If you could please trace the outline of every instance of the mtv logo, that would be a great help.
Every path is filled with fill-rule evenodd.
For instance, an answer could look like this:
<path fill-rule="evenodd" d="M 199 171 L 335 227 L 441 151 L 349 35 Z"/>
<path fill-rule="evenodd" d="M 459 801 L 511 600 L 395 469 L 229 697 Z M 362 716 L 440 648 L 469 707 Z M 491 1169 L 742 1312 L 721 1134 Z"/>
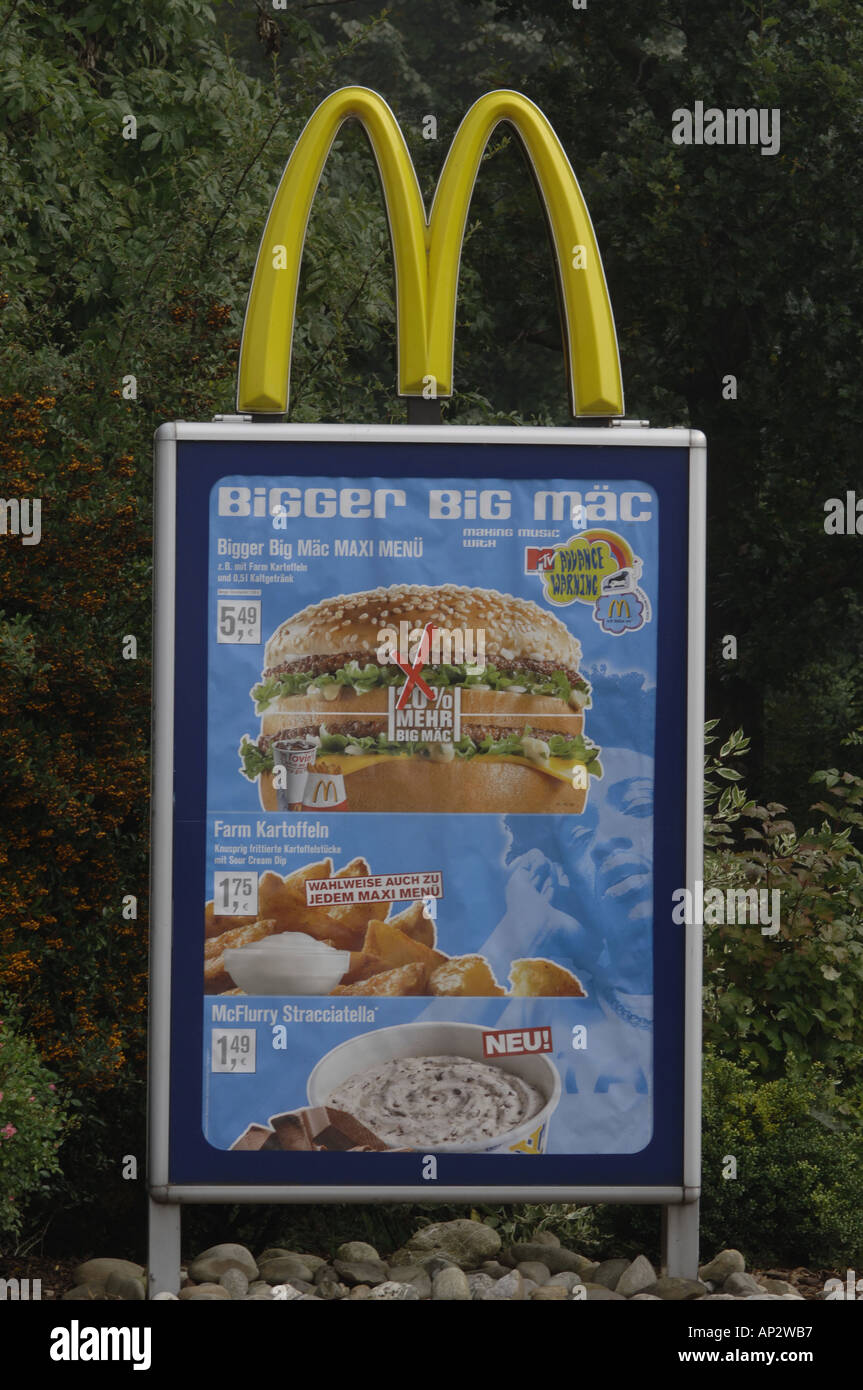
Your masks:
<path fill-rule="evenodd" d="M 525 547 L 525 573 L 535 573 L 550 570 L 554 567 L 555 547 Z"/>

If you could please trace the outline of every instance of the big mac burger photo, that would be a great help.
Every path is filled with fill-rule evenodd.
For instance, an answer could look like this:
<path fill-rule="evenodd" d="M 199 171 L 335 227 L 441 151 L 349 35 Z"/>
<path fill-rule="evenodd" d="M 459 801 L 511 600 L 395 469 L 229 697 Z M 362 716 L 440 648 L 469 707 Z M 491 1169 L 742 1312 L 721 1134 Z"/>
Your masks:
<path fill-rule="evenodd" d="M 368 812 L 515 813 L 553 814 L 582 812 L 590 775 L 601 776 L 599 750 L 583 737 L 584 709 L 590 702 L 590 688 L 579 672 L 580 644 L 558 618 L 532 601 L 494 591 L 447 584 L 440 586 L 399 585 L 325 599 L 286 619 L 266 642 L 263 677 L 251 692 L 262 726 L 256 741 L 244 736 L 239 750 L 244 776 L 258 781 L 262 807 L 279 809 L 274 773 L 274 746 L 308 750 L 309 768 L 304 805 L 325 808 L 327 798 L 316 795 L 326 783 L 343 810 Z"/>

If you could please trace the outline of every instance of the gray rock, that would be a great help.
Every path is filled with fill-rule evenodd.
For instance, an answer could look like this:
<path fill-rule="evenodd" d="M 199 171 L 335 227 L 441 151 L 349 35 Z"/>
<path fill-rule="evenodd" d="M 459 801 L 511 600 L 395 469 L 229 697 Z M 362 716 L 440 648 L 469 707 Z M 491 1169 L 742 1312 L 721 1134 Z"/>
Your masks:
<path fill-rule="evenodd" d="M 548 1286 L 563 1287 L 569 1293 L 583 1282 L 581 1276 L 571 1271 L 564 1271 L 551 1277 L 548 1282 Z"/>
<path fill-rule="evenodd" d="M 304 1293 L 300 1295 L 300 1301 L 323 1301 L 317 1294 L 309 1293 Z"/>
<path fill-rule="evenodd" d="M 513 1266 L 507 1266 L 498 1261 L 484 1261 L 481 1267 L 481 1271 L 489 1275 L 495 1280 L 505 1276 Z"/>
<path fill-rule="evenodd" d="M 700 1301 L 737 1301 L 734 1295 L 722 1293 L 712 1293 L 704 1296 Z"/>
<path fill-rule="evenodd" d="M 561 1243 L 558 1236 L 548 1231 L 542 1231 L 534 1235 L 532 1244 L 541 1244 L 549 1246 L 560 1247 Z"/>
<path fill-rule="evenodd" d="M 249 1284 L 248 1295 L 258 1296 L 259 1295 L 268 1299 L 272 1299 L 272 1291 L 271 1286 L 264 1281 L 257 1280 Z"/>
<path fill-rule="evenodd" d="M 394 1281 L 385 1281 L 370 1290 L 367 1296 L 370 1301 L 419 1301 L 419 1294 L 414 1286 L 409 1283 L 398 1283 Z"/>
<path fill-rule="evenodd" d="M 315 1271 L 304 1262 L 299 1256 L 289 1255 L 271 1259 L 261 1264 L 259 1271 L 260 1279 L 270 1284 L 280 1284 L 296 1279 L 300 1279 L 310 1284 L 314 1283 Z"/>
<path fill-rule="evenodd" d="M 152 1296 L 154 1297 L 149 1301 L 179 1301 L 177 1295 L 168 1291 L 162 1291 Z"/>
<path fill-rule="evenodd" d="M 699 1278 L 704 1281 L 713 1281 L 721 1285 L 732 1273 L 742 1273 L 745 1269 L 745 1262 L 742 1253 L 735 1249 L 725 1249 L 717 1254 L 714 1259 L 699 1269 Z"/>
<path fill-rule="evenodd" d="M 497 1301 L 501 1300 L 524 1301 L 525 1297 L 523 1278 L 518 1270 L 512 1270 L 499 1280 L 482 1296 L 480 1301 Z"/>
<path fill-rule="evenodd" d="M 524 1278 L 531 1280 L 538 1286 L 547 1283 L 551 1276 L 550 1271 L 546 1265 L 537 1261 L 520 1261 L 517 1268 Z"/>
<path fill-rule="evenodd" d="M 349 1241 L 341 1245 L 336 1252 L 336 1258 L 343 1261 L 353 1263 L 353 1262 L 370 1260 L 375 1262 L 382 1263 L 381 1257 L 378 1251 L 368 1243 L 360 1241 Z"/>
<path fill-rule="evenodd" d="M 655 1271 L 649 1260 L 643 1255 L 639 1255 L 632 1261 L 622 1273 L 614 1287 L 616 1291 L 628 1298 L 633 1297 L 642 1292 L 656 1282 L 657 1276 Z M 595 1282 L 604 1282 L 597 1278 Z"/>
<path fill-rule="evenodd" d="M 728 1293 L 745 1296 L 751 1294 L 759 1294 L 765 1292 L 764 1286 L 748 1274 L 736 1272 L 727 1277 L 723 1284 L 722 1291 Z"/>
<path fill-rule="evenodd" d="M 448 1268 L 460 1268 L 451 1258 L 438 1255 L 433 1255 L 424 1258 L 418 1256 L 418 1261 L 432 1280 L 438 1272 Z"/>
<path fill-rule="evenodd" d="M 289 1283 L 285 1283 L 272 1286 L 271 1299 L 279 1301 L 298 1301 L 305 1297 L 304 1293 Z"/>
<path fill-rule="evenodd" d="M 680 1301 L 700 1298 L 707 1295 L 706 1287 L 701 1281 L 672 1276 L 663 1276 L 643 1292 L 651 1293 L 662 1299 L 670 1301 Z"/>
<path fill-rule="evenodd" d="M 611 1290 L 616 1290 L 617 1283 L 624 1271 L 629 1268 L 630 1261 L 620 1258 L 602 1261 L 592 1276 L 591 1282 L 602 1285 Z M 655 1282 L 655 1278 L 649 1282 Z"/>
<path fill-rule="evenodd" d="M 467 1276 L 469 1287 L 471 1291 L 471 1296 L 473 1300 L 480 1300 L 485 1292 L 494 1287 L 496 1280 L 491 1276 L 480 1271 L 472 1273 Z"/>
<path fill-rule="evenodd" d="M 203 1282 L 199 1284 L 181 1289 L 178 1297 L 180 1301 L 230 1300 L 230 1295 L 227 1290 L 212 1282 Z"/>
<path fill-rule="evenodd" d="M 552 1285 L 547 1283 L 534 1289 L 530 1296 L 530 1301 L 567 1301 L 569 1298 L 569 1293 L 564 1287 Z"/>
<path fill-rule="evenodd" d="M 507 1254 L 510 1260 L 516 1266 L 523 1261 L 536 1261 L 545 1265 L 552 1274 L 567 1271 L 583 1273 L 584 1266 L 593 1263 L 579 1255 L 562 1247 L 553 1247 L 548 1245 L 532 1243 L 518 1243 L 511 1246 Z M 502 1258 L 501 1263 L 508 1262 Z"/>
<path fill-rule="evenodd" d="M 250 1293 L 243 1296 L 239 1301 L 272 1301 L 271 1295 L 255 1294 Z"/>
<path fill-rule="evenodd" d="M 333 1301 L 346 1298 L 349 1292 L 348 1286 L 344 1284 L 329 1280 L 325 1280 L 315 1286 L 320 1299 L 326 1301 Z"/>
<path fill-rule="evenodd" d="M 782 1297 L 779 1295 L 768 1293 L 761 1293 L 757 1294 L 750 1294 L 745 1296 L 745 1301 L 782 1301 Z"/>
<path fill-rule="evenodd" d="M 95 1258 L 78 1265 L 73 1272 L 73 1278 L 76 1286 L 87 1286 L 104 1290 L 108 1277 L 114 1273 L 135 1278 L 144 1278 L 147 1274 L 143 1267 L 127 1260 L 110 1258 Z"/>
<path fill-rule="evenodd" d="M 586 1297 L 588 1301 L 607 1301 L 612 1300 L 625 1301 L 622 1295 L 604 1285 L 593 1282 L 589 1282 L 584 1285 L 586 1292 Z M 579 1291 L 573 1290 L 574 1294 Z"/>
<path fill-rule="evenodd" d="M 763 1277 L 760 1281 L 765 1291 L 769 1293 L 784 1296 L 789 1296 L 795 1298 L 802 1298 L 802 1296 L 796 1288 L 786 1280 L 767 1277 Z"/>
<path fill-rule="evenodd" d="M 371 1288 L 367 1285 L 356 1285 L 350 1291 L 348 1295 L 348 1300 L 360 1301 L 369 1299 L 371 1294 Z"/>
<path fill-rule="evenodd" d="M 113 1295 L 125 1301 L 145 1301 L 145 1287 L 144 1280 L 139 1278 L 114 1272 L 108 1276 L 104 1287 L 106 1295 Z"/>
<path fill-rule="evenodd" d="M 541 1286 L 531 1278 L 523 1276 L 522 1283 L 523 1295 L 524 1299 L 529 1299 L 534 1291 Z"/>
<path fill-rule="evenodd" d="M 663 1301 L 656 1296 L 657 1295 L 641 1292 L 631 1295 L 629 1301 Z"/>
<path fill-rule="evenodd" d="M 63 1294 L 61 1301 L 98 1301 L 104 1297 L 104 1286 L 77 1285 Z"/>
<path fill-rule="evenodd" d="M 388 1266 L 381 1261 L 369 1259 L 348 1261 L 337 1258 L 334 1262 L 334 1267 L 339 1276 L 340 1281 L 352 1286 L 358 1284 L 367 1284 L 371 1286 L 381 1285 L 388 1281 Z"/>
<path fill-rule="evenodd" d="M 483 1223 L 466 1219 L 459 1219 L 451 1221 L 436 1223 L 416 1233 L 407 1244 L 413 1259 L 428 1253 L 444 1256 L 463 1269 L 477 1269 L 484 1261 L 496 1257 L 501 1247 L 501 1240 L 497 1232 Z"/>
<path fill-rule="evenodd" d="M 225 1243 L 210 1248 L 197 1257 L 189 1266 L 189 1277 L 198 1282 L 215 1282 L 228 1269 L 234 1267 L 240 1269 L 251 1280 L 258 1278 L 258 1266 L 250 1251 L 239 1244 Z"/>
<path fill-rule="evenodd" d="M 272 1259 L 288 1257 L 298 1260 L 314 1271 L 329 1262 L 322 1257 L 281 1247 L 271 1247 L 261 1253 L 258 1259 L 258 1267 Z"/>
<path fill-rule="evenodd" d="M 595 1274 L 599 1266 L 599 1262 L 587 1261 L 585 1261 L 578 1271 L 583 1282 L 592 1281 Z"/>
<path fill-rule="evenodd" d="M 324 1263 L 317 1268 L 312 1282 L 316 1285 L 328 1280 L 338 1283 L 339 1277 L 338 1273 L 333 1265 L 329 1263 Z"/>
<path fill-rule="evenodd" d="M 426 1268 L 419 1264 L 414 1263 L 400 1266 L 390 1266 L 389 1275 L 390 1282 L 405 1283 L 411 1283 L 417 1289 L 421 1299 L 427 1299 L 431 1297 L 432 1291 L 432 1279 Z M 457 1268 L 454 1266 L 446 1266 L 450 1268 Z"/>
<path fill-rule="evenodd" d="M 431 1297 L 433 1301 L 471 1301 L 472 1295 L 466 1274 L 459 1267 L 451 1266 L 436 1273 L 432 1282 Z"/>
<path fill-rule="evenodd" d="M 227 1290 L 232 1299 L 242 1299 L 249 1291 L 249 1280 L 243 1271 L 236 1268 L 230 1268 L 221 1275 L 218 1281 L 219 1285 Z"/>
<path fill-rule="evenodd" d="M 292 1279 L 285 1281 L 287 1285 L 293 1288 L 303 1295 L 315 1294 L 316 1297 L 320 1291 L 319 1287 L 309 1281 L 300 1279 Z"/>

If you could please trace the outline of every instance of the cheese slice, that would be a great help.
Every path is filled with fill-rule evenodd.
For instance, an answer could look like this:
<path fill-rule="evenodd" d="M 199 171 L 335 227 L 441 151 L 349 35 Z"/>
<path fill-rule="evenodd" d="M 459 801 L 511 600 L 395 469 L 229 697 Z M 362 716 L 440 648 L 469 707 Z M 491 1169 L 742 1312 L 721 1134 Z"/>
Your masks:
<path fill-rule="evenodd" d="M 564 759 L 552 757 L 542 764 L 523 756 L 510 754 L 477 754 L 483 766 L 493 763 L 513 763 L 527 767 L 556 779 L 568 782 L 572 781 L 574 768 L 585 765 Z M 384 753 L 349 755 L 334 753 L 321 753 L 320 759 L 328 768 L 345 776 L 371 766 L 380 766 L 384 760 L 398 759 L 402 760 L 413 755 L 386 752 Z M 429 760 L 422 757 L 415 757 L 416 762 L 422 764 Z M 475 759 L 460 760 L 471 763 Z"/>

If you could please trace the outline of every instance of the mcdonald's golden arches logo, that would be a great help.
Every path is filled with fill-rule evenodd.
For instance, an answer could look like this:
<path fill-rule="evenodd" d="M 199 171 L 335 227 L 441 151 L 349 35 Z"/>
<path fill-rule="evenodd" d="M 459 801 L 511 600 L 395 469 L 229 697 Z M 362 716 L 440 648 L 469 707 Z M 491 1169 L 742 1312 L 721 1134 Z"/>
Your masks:
<path fill-rule="evenodd" d="M 629 620 L 631 616 L 630 606 L 628 601 L 622 597 L 616 599 L 612 599 L 609 605 L 609 613 L 608 615 L 611 620 Z"/>
<path fill-rule="evenodd" d="M 284 413 L 288 406 L 292 341 L 302 253 L 309 216 L 326 159 L 343 122 L 354 118 L 363 125 L 377 162 L 393 246 L 397 310 L 399 394 L 407 396 L 452 395 L 456 302 L 460 256 L 471 196 L 482 157 L 495 128 L 504 121 L 514 129 L 532 167 L 549 224 L 559 284 L 573 415 L 612 417 L 623 413 L 623 392 L 613 315 L 597 243 L 585 201 L 559 139 L 540 109 L 525 96 L 505 89 L 485 94 L 470 108 L 452 141 L 428 217 L 406 142 L 393 112 L 377 93 L 362 87 L 345 87 L 324 100 L 309 119 L 288 161 L 267 219 L 250 290 L 240 354 L 237 405 L 242 413 Z"/>

